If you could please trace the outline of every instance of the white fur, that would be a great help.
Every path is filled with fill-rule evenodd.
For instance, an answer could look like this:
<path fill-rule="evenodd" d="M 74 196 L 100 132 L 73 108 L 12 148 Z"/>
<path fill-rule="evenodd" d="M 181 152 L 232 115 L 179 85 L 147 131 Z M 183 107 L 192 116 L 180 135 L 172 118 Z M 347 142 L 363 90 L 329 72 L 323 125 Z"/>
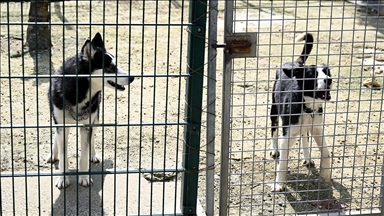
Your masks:
<path fill-rule="evenodd" d="M 296 37 L 295 41 L 297 42 L 301 42 L 304 41 L 307 34 L 308 33 L 303 32 L 305 33 L 302 33 Z"/>
<path fill-rule="evenodd" d="M 323 127 L 323 118 L 324 116 L 317 113 L 303 113 L 300 118 L 298 124 L 289 126 L 288 136 L 281 136 L 279 150 L 280 158 L 276 173 L 276 180 L 271 190 L 279 192 L 284 190 L 285 188 L 286 177 L 288 168 L 289 148 L 294 144 L 295 138 L 300 136 L 301 140 L 304 158 L 304 164 L 310 166 L 315 164 L 310 157 L 310 151 L 311 147 L 308 145 L 307 134 L 309 132 L 315 140 L 316 144 L 319 146 L 321 153 L 320 176 L 325 182 L 329 182 L 331 179 L 331 170 L 330 172 L 331 161 L 328 149 L 324 138 Z M 314 99 L 309 97 L 305 97 L 307 107 L 317 111 L 322 105 L 323 101 Z M 277 129 L 272 137 L 270 156 L 276 156 L 278 147 Z"/>
<path fill-rule="evenodd" d="M 92 113 L 87 109 L 96 104 L 91 104 L 92 100 L 99 91 L 102 95 L 103 85 L 113 87 L 111 83 L 106 82 L 109 80 L 117 84 L 122 86 L 130 84 L 133 80 L 128 77 L 128 72 L 125 71 L 118 67 L 117 67 L 116 71 L 110 71 L 104 74 L 111 74 L 118 76 L 102 76 L 106 70 L 101 69 L 92 71 L 89 78 L 90 84 L 84 99 L 81 97 L 81 102 L 71 107 L 65 100 L 62 109 L 57 108 L 52 101 L 54 119 L 58 122 L 56 134 L 52 146 L 52 151 L 47 158 L 47 162 L 54 162 L 59 159 L 59 168 L 60 172 L 68 172 L 68 156 L 67 152 L 68 148 L 68 143 L 69 127 L 64 127 L 59 125 L 75 124 L 73 127 L 80 126 L 81 142 L 81 151 L 79 169 L 80 172 L 88 172 L 89 160 L 92 162 L 99 162 L 100 159 L 96 152 L 94 144 L 94 135 L 96 127 L 92 127 L 93 124 L 98 124 L 98 117 L 99 111 L 97 110 Z M 83 60 L 88 62 L 92 60 L 93 61 L 94 56 L 97 51 L 91 44 L 91 41 L 87 40 L 83 47 Z M 87 187 L 93 182 L 88 174 L 83 174 L 79 176 L 79 185 Z M 68 177 L 60 176 L 59 177 L 55 185 L 60 189 L 65 187 L 70 184 Z M 96 44 L 102 42 L 101 36 L 98 32 L 92 41 Z M 58 89 L 51 89 L 60 98 L 66 98 L 59 94 L 64 94 L 60 88 L 56 87 Z M 112 65 L 104 69 L 111 69 L 112 66 L 116 66 L 116 61 L 114 57 L 108 53 L 104 53 L 112 58 Z M 67 65 L 74 70 L 79 70 L 71 65 Z M 100 102 L 94 100 L 93 103 Z M 72 86 L 72 88 L 76 88 L 76 86 Z M 71 57 L 76 59 L 76 56 Z M 69 95 L 75 97 L 75 95 Z"/>
<path fill-rule="evenodd" d="M 59 160 L 59 168 L 60 172 L 68 172 L 68 158 L 67 156 L 69 127 L 60 127 L 58 132 L 56 132 L 54 143 L 52 145 L 52 153 L 47 158 L 47 162 L 53 162 Z M 96 163 L 100 162 L 100 159 L 96 152 L 94 144 L 94 135 L 96 127 L 92 127 L 91 140 L 87 140 L 88 132 L 85 127 L 81 127 L 80 131 L 81 137 L 81 150 L 79 170 L 80 172 L 84 172 L 88 171 L 89 161 Z M 74 119 L 67 109 L 61 110 L 54 106 L 54 115 L 59 124 L 98 124 L 98 112 L 90 114 L 90 118 L 78 121 Z M 87 102 L 91 101 L 92 97 L 98 92 L 102 90 L 103 84 L 103 80 L 105 81 L 108 79 L 115 81 L 112 77 L 107 78 L 99 77 L 92 77 L 90 83 L 91 85 L 88 93 L 85 99 L 76 106 L 71 107 L 73 110 L 77 110 L 85 106 Z M 117 75 L 124 76 L 116 79 L 118 84 L 123 85 L 129 84 L 128 72 L 118 68 Z M 79 185 L 86 187 L 93 183 L 93 181 L 89 175 L 79 175 Z M 70 184 L 70 182 L 67 176 L 64 180 L 64 176 L 59 176 L 56 183 L 56 187 L 60 189 L 66 187 Z M 94 75 L 102 75 L 104 70 L 97 70 L 92 73 Z M 91 152 L 89 159 L 89 145 Z M 109 86 L 111 85 L 107 84 L 105 85 Z"/>
<path fill-rule="evenodd" d="M 323 81 L 326 79 L 330 79 L 330 77 L 323 72 L 322 69 L 321 65 L 317 67 L 318 76 L 317 79 L 317 84 L 318 84 L 317 88 L 318 90 L 322 90 L 326 89 L 326 83 Z M 330 85 L 329 89 L 332 89 Z"/>
<path fill-rule="evenodd" d="M 119 67 L 117 67 L 117 71 L 116 74 L 117 78 L 116 79 L 116 83 L 120 85 L 128 85 L 130 82 L 128 76 L 128 72 L 124 70 Z M 112 81 L 115 82 L 114 78 L 112 78 Z"/>
<path fill-rule="evenodd" d="M 68 159 L 67 155 L 68 143 L 69 127 L 64 127 L 66 128 L 60 127 L 58 132 L 56 132 L 54 143 L 52 145 L 52 155 L 50 154 L 47 158 L 47 162 L 53 162 L 59 160 L 59 168 L 60 172 L 68 172 Z M 83 127 L 80 128 L 81 140 L 81 150 L 79 170 L 80 172 L 84 172 L 88 171 L 88 167 L 89 165 L 88 160 L 95 163 L 100 162 L 100 159 L 96 152 L 94 144 L 94 134 L 96 127 L 93 127 L 92 132 L 90 135 L 92 137 L 89 144 L 88 135 L 88 131 Z M 54 106 L 54 114 L 57 119 L 59 124 L 97 124 L 97 113 L 92 113 L 90 118 L 82 121 L 77 121 L 72 118 L 70 113 L 67 111 L 60 110 Z M 60 189 L 66 187 L 70 184 L 68 177 L 64 180 L 64 176 L 59 176 L 56 183 L 56 187 Z M 92 179 L 87 175 L 79 175 L 79 184 L 83 186 L 88 186 L 92 183 Z M 89 145 L 91 150 L 90 158 L 88 159 L 89 153 Z M 64 119 L 64 121 L 59 121 Z"/>
<path fill-rule="evenodd" d="M 69 127 L 60 127 L 56 133 L 54 141 L 52 145 L 52 154 L 49 154 L 47 158 L 47 162 L 54 162 L 59 160 L 59 168 L 60 172 L 68 172 L 68 159 L 67 155 Z M 96 152 L 94 144 L 94 134 L 96 127 L 92 127 L 92 133 L 90 134 L 91 140 L 87 140 L 88 136 L 88 130 L 84 127 L 80 127 L 81 141 L 81 150 L 79 170 L 80 172 L 84 172 L 88 171 L 89 164 L 88 161 L 94 162 L 95 163 L 100 162 L 100 159 Z M 90 118 L 84 120 L 78 121 L 74 119 L 67 109 L 60 110 L 55 106 L 53 106 L 53 113 L 55 117 L 59 124 L 98 124 L 97 112 L 90 114 Z M 102 78 L 91 78 L 91 86 L 90 90 L 86 95 L 86 99 L 84 100 L 76 106 L 72 106 L 72 110 L 77 110 L 85 106 L 85 103 L 90 101 L 94 95 L 102 89 Z M 59 176 L 56 183 L 56 187 L 60 189 L 66 187 L 70 184 L 69 178 L 67 176 L 64 180 L 64 176 Z M 79 184 L 86 187 L 90 185 L 93 181 L 89 175 L 79 175 Z M 93 74 L 99 74 L 103 70 L 98 70 Z M 91 150 L 90 158 L 88 158 L 89 154 L 89 145 Z"/>

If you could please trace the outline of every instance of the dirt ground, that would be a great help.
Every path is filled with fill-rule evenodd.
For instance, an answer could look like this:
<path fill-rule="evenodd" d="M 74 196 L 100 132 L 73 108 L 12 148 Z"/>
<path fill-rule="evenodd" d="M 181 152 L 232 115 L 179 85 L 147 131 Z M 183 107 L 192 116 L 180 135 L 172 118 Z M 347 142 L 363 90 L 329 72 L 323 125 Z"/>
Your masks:
<path fill-rule="evenodd" d="M 258 45 L 257 58 L 235 59 L 233 65 L 230 158 L 229 215 L 271 215 L 356 210 L 373 210 L 379 207 L 384 137 L 381 132 L 383 90 L 362 87 L 362 82 L 367 79 L 374 63 L 381 64 L 384 60 L 384 22 L 376 17 L 374 12 L 342 1 L 302 1 L 236 1 L 235 32 L 258 32 Z M 51 22 L 60 24 L 52 26 L 52 48 L 50 52 L 28 53 L 22 57 L 10 58 L 11 54 L 21 50 L 27 25 L 1 25 L 0 117 L 1 173 L 50 171 L 53 166 L 45 162 L 53 137 L 46 93 L 49 86 L 48 73 L 56 71 L 65 58 L 75 54 L 81 47 L 85 39 L 100 31 L 105 39 L 107 50 L 117 57 L 119 66 L 128 70 L 133 75 L 139 76 L 124 93 L 105 88 L 101 122 L 111 126 L 104 126 L 97 131 L 95 142 L 103 161 L 109 161 L 116 170 L 182 168 L 183 125 L 185 98 L 185 81 L 186 61 L 188 33 L 185 26 L 175 25 L 168 27 L 166 23 L 188 23 L 188 4 L 180 1 L 138 1 L 117 3 L 106 1 L 104 11 L 102 2 L 67 1 L 64 8 L 61 3 L 51 3 Z M 298 141 L 290 154 L 288 191 L 284 193 L 271 193 L 268 185 L 273 181 L 275 163 L 269 156 L 269 114 L 270 93 L 275 69 L 283 62 L 291 61 L 301 52 L 302 44 L 294 44 L 295 32 L 301 32 L 306 30 L 314 33 L 317 42 L 308 61 L 309 64 L 324 63 L 330 66 L 334 84 L 333 99 L 325 104 L 325 134 L 332 158 L 332 184 L 324 184 L 317 180 L 318 170 L 309 171 L 300 164 L 301 152 Z M 218 210 L 220 171 L 220 135 L 222 72 L 222 53 L 218 57 L 217 91 L 216 158 L 217 165 L 215 178 L 216 206 Z M 1 3 L 1 22 L 27 22 L 29 3 Z M 77 141 L 76 130 L 72 129 L 69 145 L 70 169 L 76 169 Z M 199 198 L 203 206 L 205 201 L 205 173 L 201 172 L 199 180 Z M 218 39 L 220 43 L 223 37 L 223 2 L 220 2 Z M 205 126 L 202 131 L 201 168 L 205 167 Z M 319 165 L 319 154 L 317 148 L 311 153 L 318 169 Z M 103 21 L 120 25 L 102 25 Z M 72 24 L 63 26 L 64 21 Z M 148 24 L 144 28 L 140 23 Z"/>
<path fill-rule="evenodd" d="M 234 26 L 235 32 L 258 32 L 258 58 L 235 59 L 232 74 L 232 109 L 230 153 L 229 204 L 229 215 L 285 215 L 295 213 L 308 213 L 374 210 L 379 206 L 379 200 L 381 180 L 382 150 L 383 137 L 381 131 L 383 90 L 379 89 L 364 88 L 361 83 L 368 78 L 373 65 L 383 65 L 383 25 L 382 18 L 378 19 L 374 11 L 367 10 L 342 1 L 315 1 L 305 2 L 301 1 L 253 2 L 247 4 L 237 1 Z M 312 55 L 308 60 L 308 64 L 317 64 L 324 63 L 330 66 L 335 90 L 332 94 L 333 99 L 325 105 L 325 131 L 326 141 L 332 156 L 332 184 L 325 184 L 318 180 L 319 152 L 314 142 L 312 154 L 317 169 L 309 170 L 301 164 L 302 152 L 298 141 L 290 153 L 288 190 L 284 193 L 271 193 L 269 185 L 274 181 L 276 163 L 268 156 L 270 129 L 269 114 L 270 92 L 274 75 L 274 69 L 282 63 L 294 60 L 302 49 L 302 44 L 294 44 L 296 35 L 306 30 L 314 33 L 316 42 Z M 220 116 L 220 106 L 218 106 L 218 116 Z M 222 87 L 220 81 L 217 86 Z"/>

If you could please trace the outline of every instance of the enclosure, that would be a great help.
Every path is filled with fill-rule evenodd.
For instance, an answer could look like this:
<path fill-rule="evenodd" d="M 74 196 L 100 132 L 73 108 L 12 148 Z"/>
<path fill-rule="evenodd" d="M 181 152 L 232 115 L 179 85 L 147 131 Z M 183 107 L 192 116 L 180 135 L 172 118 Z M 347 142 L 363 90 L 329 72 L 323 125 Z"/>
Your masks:
<path fill-rule="evenodd" d="M 161 1 L 56 1 L 48 3 L 49 20 L 38 23 L 31 20 L 31 2 L 1 2 L 0 57 L 1 64 L 0 81 L 0 164 L 0 207 L 2 215 L 45 214 L 84 214 L 151 215 L 155 214 L 228 215 L 359 214 L 365 215 L 382 214 L 382 195 L 383 189 L 382 174 L 384 138 L 382 132 L 384 42 L 383 1 L 287 1 L 238 0 L 230 1 L 177 0 Z M 303 44 L 294 40 L 301 32 L 310 32 L 315 36 L 314 48 L 306 64 L 327 64 L 330 68 L 333 81 L 332 99 L 323 104 L 324 136 L 331 155 L 331 184 L 319 180 L 320 152 L 310 137 L 311 155 L 316 168 L 308 169 L 302 165 L 302 150 L 299 140 L 290 149 L 287 189 L 282 192 L 271 192 L 277 162 L 269 154 L 271 124 L 270 119 L 271 93 L 276 71 L 282 63 L 294 61 L 300 54 Z M 68 149 L 69 172 L 59 172 L 57 164 L 46 163 L 46 156 L 50 154 L 56 128 L 53 121 L 47 94 L 51 80 L 67 58 L 79 53 L 85 41 L 100 32 L 104 40 L 106 50 L 116 57 L 118 65 L 136 79 L 122 92 L 104 86 L 100 108 L 100 124 L 96 125 L 95 146 L 101 158 L 101 163 L 91 163 L 89 171 L 94 183 L 88 189 L 78 185 L 80 145 L 80 125 L 70 125 Z M 240 34 L 255 35 L 256 41 L 249 44 L 255 49 L 253 57 L 236 56 L 230 49 L 227 36 L 236 36 Z M 51 48 L 43 50 L 32 50 L 27 41 L 28 26 L 49 27 Z M 55 187 L 56 178 L 64 173 L 71 181 L 71 186 L 60 190 Z M 41 42 L 42 38 L 36 37 L 35 42 Z"/>
<path fill-rule="evenodd" d="M 256 58 L 227 58 L 226 62 L 231 64 L 229 72 L 225 72 L 223 83 L 229 79 L 231 91 L 222 97 L 230 102 L 230 114 L 222 113 L 229 116 L 228 128 L 223 129 L 229 132 L 228 197 L 228 215 L 277 215 L 335 213 L 335 215 L 353 213 L 371 215 L 381 209 L 383 140 L 382 131 L 382 103 L 383 95 L 381 78 L 371 76 L 375 71 L 377 75 L 383 72 L 383 23 L 380 14 L 382 6 L 379 1 L 367 1 L 368 5 L 353 1 L 257 1 L 236 1 L 233 5 L 233 12 L 227 12 L 233 16 L 233 22 L 230 17 L 225 27 L 232 25 L 232 34 L 257 32 L 257 47 Z M 317 168 L 309 170 L 302 164 L 303 150 L 298 140 L 289 150 L 287 191 L 280 193 L 270 193 L 271 186 L 275 180 L 276 161 L 270 157 L 269 149 L 271 133 L 270 108 L 272 101 L 271 91 L 275 77 L 276 70 L 282 63 L 295 61 L 303 48 L 303 43 L 295 42 L 295 38 L 302 32 L 310 32 L 315 34 L 314 48 L 307 61 L 307 65 L 327 64 L 330 68 L 333 88 L 331 92 L 332 99 L 323 105 L 324 137 L 331 155 L 331 176 L 333 180 L 329 185 L 319 180 L 320 152 L 314 141 L 310 137 L 311 155 Z M 373 86 L 368 83 L 377 78 L 379 86 Z"/>
<path fill-rule="evenodd" d="M 184 140 L 189 139 L 199 140 L 197 129 L 191 129 L 194 123 L 198 123 L 200 115 L 192 108 L 199 110 L 199 104 L 186 98 L 191 90 L 199 98 L 198 76 L 199 68 L 187 62 L 188 42 L 190 33 L 186 31 L 190 26 L 200 24 L 193 16 L 189 17 L 189 9 L 198 15 L 198 2 L 144 1 L 58 1 L 49 3 L 50 15 L 48 21 L 37 23 L 29 21 L 32 12 L 39 12 L 40 8 L 30 8 L 30 2 L 11 2 L 1 3 L 1 168 L 1 204 L 2 214 L 121 214 L 158 214 L 187 212 L 194 213 L 196 204 L 197 182 L 197 174 L 198 152 L 186 153 L 196 144 Z M 135 81 L 122 92 L 104 86 L 100 111 L 100 124 L 96 126 L 95 144 L 102 162 L 90 165 L 90 172 L 94 181 L 92 187 L 84 188 L 76 184 L 79 167 L 78 159 L 80 148 L 79 124 L 70 127 L 68 150 L 69 172 L 65 174 L 73 183 L 67 188 L 59 190 L 55 187 L 56 178 L 60 173 L 56 166 L 46 163 L 46 156 L 50 154 L 56 128 L 49 110 L 48 91 L 50 87 L 50 80 L 64 63 L 66 59 L 80 52 L 87 38 L 92 39 L 97 32 L 101 33 L 107 51 L 116 57 L 118 66 L 128 71 L 130 76 L 135 77 Z M 27 29 L 30 25 L 42 28 L 49 25 L 52 48 L 47 50 L 31 50 L 25 45 Z M 39 34 L 34 42 L 39 43 L 43 38 Z M 190 157 L 189 162 L 182 163 L 185 156 Z M 190 85 L 192 77 L 197 85 Z M 181 196 L 180 190 L 184 190 L 185 196 Z M 181 210 L 181 206 L 187 206 L 185 210 Z M 204 42 L 200 45 L 204 50 Z M 198 63 L 198 57 L 194 61 Z M 186 107 L 187 101 L 190 107 Z"/>

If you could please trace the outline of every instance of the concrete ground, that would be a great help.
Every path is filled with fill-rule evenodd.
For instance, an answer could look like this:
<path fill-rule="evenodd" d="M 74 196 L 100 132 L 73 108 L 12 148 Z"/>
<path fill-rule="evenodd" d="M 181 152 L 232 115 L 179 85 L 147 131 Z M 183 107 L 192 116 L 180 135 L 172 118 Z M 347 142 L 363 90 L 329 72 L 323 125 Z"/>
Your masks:
<path fill-rule="evenodd" d="M 76 180 L 77 176 L 69 176 L 71 181 L 71 185 L 65 189 L 59 190 L 54 185 L 58 176 L 24 177 L 6 177 L 0 178 L 1 193 L 0 198 L 1 202 L 0 207 L 2 215 L 36 215 L 40 214 L 45 215 L 138 215 L 176 215 L 181 214 L 180 207 L 180 194 L 181 184 L 180 180 L 167 182 L 156 182 L 150 183 L 139 174 L 109 174 L 105 175 L 92 175 L 94 183 L 91 187 L 85 188 L 78 185 Z M 203 209 L 198 204 L 198 215 L 204 215 Z"/>

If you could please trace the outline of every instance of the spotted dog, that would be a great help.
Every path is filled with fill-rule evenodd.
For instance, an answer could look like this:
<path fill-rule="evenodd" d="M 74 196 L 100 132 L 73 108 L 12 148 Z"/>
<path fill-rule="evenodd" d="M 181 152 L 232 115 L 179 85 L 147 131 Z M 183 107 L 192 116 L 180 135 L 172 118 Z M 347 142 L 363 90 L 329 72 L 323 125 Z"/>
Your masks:
<path fill-rule="evenodd" d="M 270 150 L 270 156 L 278 160 L 275 182 L 272 187 L 272 191 L 283 191 L 285 187 L 288 164 L 289 149 L 294 143 L 296 137 L 311 134 L 321 151 L 321 155 L 320 176 L 327 182 L 331 180 L 331 169 L 330 171 L 331 160 L 327 146 L 324 139 L 323 124 L 323 103 L 331 99 L 332 80 L 330 70 L 325 64 L 307 66 L 305 63 L 313 47 L 314 39 L 312 33 L 304 33 L 297 38 L 297 41 L 305 41 L 305 45 L 299 58 L 294 62 L 285 63 L 277 70 L 272 95 L 272 105 L 270 113 L 272 136 Z M 310 150 L 307 137 L 301 139 L 304 157 L 303 164 L 307 166 L 314 166 L 314 162 L 310 157 Z M 282 131 L 279 148 L 278 146 L 278 139 L 279 117 L 281 118 L 282 124 Z"/>

